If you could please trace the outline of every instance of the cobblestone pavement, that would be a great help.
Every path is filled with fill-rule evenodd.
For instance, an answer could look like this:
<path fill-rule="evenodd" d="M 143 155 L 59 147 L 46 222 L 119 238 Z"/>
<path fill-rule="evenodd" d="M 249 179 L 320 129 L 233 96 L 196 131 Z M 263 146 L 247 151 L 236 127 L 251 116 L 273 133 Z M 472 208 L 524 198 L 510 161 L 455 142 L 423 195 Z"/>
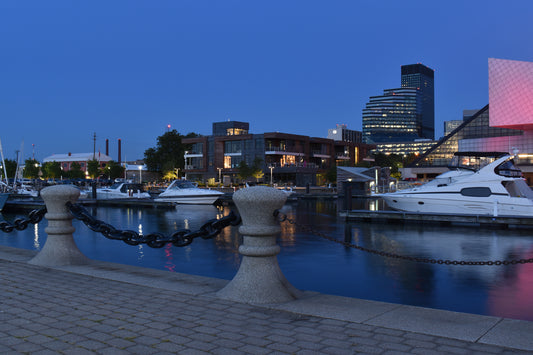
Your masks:
<path fill-rule="evenodd" d="M 0 352 L 5 354 L 14 353 L 49 354 L 82 354 L 87 353 L 110 354 L 272 354 L 276 353 L 303 354 L 352 354 L 357 353 L 380 354 L 487 354 L 528 353 L 512 349 L 402 331 L 331 319 L 302 315 L 227 301 L 207 296 L 194 296 L 183 293 L 34 266 L 24 263 L 0 260 Z"/>

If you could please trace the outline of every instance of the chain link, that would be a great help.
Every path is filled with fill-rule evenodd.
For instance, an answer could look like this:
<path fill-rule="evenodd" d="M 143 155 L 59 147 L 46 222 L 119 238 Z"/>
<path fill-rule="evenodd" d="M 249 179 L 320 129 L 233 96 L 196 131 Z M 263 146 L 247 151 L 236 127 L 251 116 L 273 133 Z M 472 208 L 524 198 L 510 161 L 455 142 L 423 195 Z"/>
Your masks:
<path fill-rule="evenodd" d="M 14 230 L 22 231 L 27 228 L 29 224 L 36 224 L 40 222 L 43 218 L 46 212 L 47 212 L 46 207 L 42 207 L 42 208 L 31 211 L 28 215 L 28 217 L 23 219 L 19 218 L 16 219 L 11 223 L 7 221 L 0 221 L 0 230 L 6 233 L 10 233 Z"/>
<path fill-rule="evenodd" d="M 159 233 L 141 234 L 131 230 L 120 230 L 105 222 L 95 219 L 81 204 L 73 204 L 68 201 L 66 205 L 73 217 L 81 221 L 90 229 L 103 235 L 108 239 L 121 240 L 130 245 L 134 245 L 145 244 L 153 248 L 161 248 L 170 243 L 177 247 L 183 247 L 192 243 L 195 238 L 211 239 L 217 236 L 226 227 L 231 225 L 235 226 L 241 223 L 241 218 L 232 211 L 229 215 L 218 219 L 209 220 L 196 231 L 191 231 L 188 229 L 182 229 L 175 232 L 168 236 Z"/>
<path fill-rule="evenodd" d="M 343 241 L 337 239 L 327 235 L 308 226 L 298 223 L 294 220 L 289 218 L 278 210 L 275 210 L 274 215 L 280 223 L 285 221 L 298 227 L 305 231 L 325 239 L 347 247 L 355 249 L 385 257 L 424 263 L 451 265 L 486 265 L 491 266 L 524 264 L 529 263 L 533 263 L 533 258 L 528 259 L 510 260 L 482 261 L 469 261 L 447 260 L 427 258 L 409 256 L 391 253 L 368 248 L 363 247 Z"/>

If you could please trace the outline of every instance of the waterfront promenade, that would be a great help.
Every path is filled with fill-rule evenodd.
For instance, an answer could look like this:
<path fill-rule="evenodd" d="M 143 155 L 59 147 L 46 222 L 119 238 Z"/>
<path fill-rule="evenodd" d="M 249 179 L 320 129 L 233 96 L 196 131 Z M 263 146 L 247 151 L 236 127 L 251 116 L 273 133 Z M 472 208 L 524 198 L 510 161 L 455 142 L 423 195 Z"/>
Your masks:
<path fill-rule="evenodd" d="M 400 354 L 533 354 L 533 322 L 511 320 L 340 297 L 307 292 L 302 299 L 282 304 L 257 306 L 219 299 L 214 294 L 229 281 L 95 261 L 88 265 L 48 268 L 26 264 L 36 252 L 0 246 L 0 353 L 65 354 L 174 354 L 351 354 L 355 353 Z"/>

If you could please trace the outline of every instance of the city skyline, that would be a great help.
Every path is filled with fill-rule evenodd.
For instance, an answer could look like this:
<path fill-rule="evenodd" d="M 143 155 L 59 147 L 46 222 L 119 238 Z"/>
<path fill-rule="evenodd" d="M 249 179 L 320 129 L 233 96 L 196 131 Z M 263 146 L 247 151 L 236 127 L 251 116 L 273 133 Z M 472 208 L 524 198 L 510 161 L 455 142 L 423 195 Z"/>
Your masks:
<path fill-rule="evenodd" d="M 238 1 L 216 2 L 212 1 L 190 2 L 160 1 L 156 3 L 126 1 L 79 3 L 67 2 L 9 1 L 0 3 L 0 44 L 3 50 L 0 60 L 3 70 L 0 84 L 2 128 L 0 135 L 5 157 L 12 159 L 24 140 L 24 158 L 42 159 L 53 154 L 93 152 L 93 133 L 97 135 L 96 150 L 105 153 L 105 139 L 109 140 L 110 156 L 117 160 L 117 140 L 122 139 L 122 160 L 140 159 L 147 148 L 155 146 L 157 137 L 166 132 L 168 123 L 182 135 L 193 132 L 209 136 L 213 122 L 229 120 L 249 122 L 251 133 L 280 132 L 322 137 L 338 124 L 346 124 L 348 129 L 362 131 L 362 110 L 370 96 L 380 95 L 385 88 L 398 87 L 401 65 L 421 63 L 435 70 L 435 123 L 436 139 L 443 135 L 443 121 L 461 119 L 463 109 L 480 109 L 488 103 L 488 59 L 494 58 L 533 62 L 533 49 L 523 43 L 533 34 L 529 21 L 533 11 L 533 3 L 523 0 L 505 4 L 498 1 L 452 1 L 441 5 L 418 1 L 403 3 L 388 1 L 377 3 L 340 1 L 329 3 L 311 1 L 252 3 Z"/>

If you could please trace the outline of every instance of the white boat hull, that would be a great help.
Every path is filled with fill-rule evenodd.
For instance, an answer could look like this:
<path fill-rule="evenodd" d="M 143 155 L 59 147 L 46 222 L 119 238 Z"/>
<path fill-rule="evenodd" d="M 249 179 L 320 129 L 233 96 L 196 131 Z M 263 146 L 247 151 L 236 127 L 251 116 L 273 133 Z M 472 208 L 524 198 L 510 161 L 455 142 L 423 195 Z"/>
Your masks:
<path fill-rule="evenodd" d="M 178 196 L 160 197 L 153 199 L 156 201 L 166 202 L 170 202 L 180 204 L 200 204 L 209 205 L 214 203 L 221 195 L 202 195 Z"/>
<path fill-rule="evenodd" d="M 460 214 L 470 214 L 500 216 L 512 216 L 533 217 L 533 203 L 530 199 L 515 197 L 503 197 L 496 199 L 479 198 L 460 196 L 451 196 L 448 198 L 438 194 L 408 194 L 394 193 L 381 195 L 389 207 L 400 211 L 424 213 L 434 213 L 439 214 L 443 213 Z"/>

